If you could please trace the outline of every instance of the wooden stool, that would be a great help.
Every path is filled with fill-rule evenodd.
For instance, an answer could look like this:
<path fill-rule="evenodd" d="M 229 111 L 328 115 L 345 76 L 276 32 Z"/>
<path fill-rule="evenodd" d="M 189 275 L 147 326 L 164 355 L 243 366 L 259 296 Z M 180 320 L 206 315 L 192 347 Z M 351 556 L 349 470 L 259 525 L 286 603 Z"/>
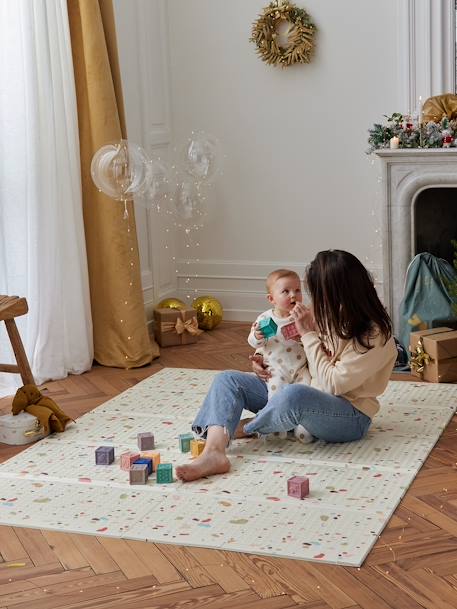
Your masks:
<path fill-rule="evenodd" d="M 0 321 L 4 320 L 16 360 L 17 365 L 9 364 L 0 364 L 0 372 L 16 373 L 20 374 L 24 385 L 29 384 L 35 384 L 35 383 L 21 339 L 14 318 L 24 315 L 28 312 L 28 307 L 26 299 L 13 296 L 0 295 Z"/>

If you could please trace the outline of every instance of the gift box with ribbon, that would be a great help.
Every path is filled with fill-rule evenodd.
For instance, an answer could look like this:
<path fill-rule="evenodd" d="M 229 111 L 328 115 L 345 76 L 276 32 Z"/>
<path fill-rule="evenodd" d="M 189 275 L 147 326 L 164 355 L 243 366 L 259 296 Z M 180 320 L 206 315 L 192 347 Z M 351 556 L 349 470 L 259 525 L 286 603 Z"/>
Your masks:
<path fill-rule="evenodd" d="M 158 308 L 154 310 L 155 330 L 155 337 L 158 344 L 163 347 L 194 343 L 196 342 L 198 337 L 203 331 L 198 328 L 197 311 L 192 308 L 188 308 L 181 310 L 166 308 Z"/>
<path fill-rule="evenodd" d="M 411 357 L 410 362 L 412 374 L 418 376 L 422 379 L 429 382 L 453 382 L 457 381 L 457 331 L 451 329 L 446 327 L 440 327 L 410 333 L 410 348 Z"/>

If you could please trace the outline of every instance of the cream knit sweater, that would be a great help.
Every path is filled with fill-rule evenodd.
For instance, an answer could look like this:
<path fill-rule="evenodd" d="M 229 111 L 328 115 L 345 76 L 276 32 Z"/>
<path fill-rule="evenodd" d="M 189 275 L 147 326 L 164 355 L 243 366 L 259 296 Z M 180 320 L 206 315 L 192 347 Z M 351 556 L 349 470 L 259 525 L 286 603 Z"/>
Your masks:
<path fill-rule="evenodd" d="M 331 349 L 330 345 L 324 345 L 315 331 L 310 331 L 301 337 L 307 358 L 311 380 L 311 386 L 328 393 L 346 398 L 359 410 L 371 418 L 379 411 L 379 404 L 377 397 L 383 393 L 389 380 L 397 355 L 396 343 L 392 337 L 384 345 L 384 338 L 378 334 L 370 339 L 370 344 L 374 346 L 369 351 L 360 346 L 358 351 L 355 347 L 352 340 L 339 340 L 335 353 L 330 355 L 324 349 Z"/>

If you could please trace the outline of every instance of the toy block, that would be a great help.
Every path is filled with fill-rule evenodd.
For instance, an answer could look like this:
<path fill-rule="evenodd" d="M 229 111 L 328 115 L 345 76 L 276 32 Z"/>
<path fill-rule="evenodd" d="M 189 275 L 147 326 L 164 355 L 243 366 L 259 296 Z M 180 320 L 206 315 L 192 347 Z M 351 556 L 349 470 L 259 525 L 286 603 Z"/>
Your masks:
<path fill-rule="evenodd" d="M 146 450 L 154 449 L 154 435 L 150 432 L 141 432 L 143 433 L 138 433 L 137 438 L 138 446 L 141 451 Z"/>
<path fill-rule="evenodd" d="M 133 465 L 142 464 L 146 464 L 148 468 L 148 475 L 151 475 L 153 471 L 153 467 L 152 460 L 151 458 L 141 458 L 137 460 L 136 460 Z"/>
<path fill-rule="evenodd" d="M 285 339 L 292 339 L 296 337 L 299 337 L 300 335 L 296 327 L 295 322 L 292 322 L 281 327 L 281 332 Z"/>
<path fill-rule="evenodd" d="M 95 451 L 95 463 L 101 465 L 107 465 L 111 464 L 114 460 L 114 447 L 108 446 L 99 446 Z"/>
<path fill-rule="evenodd" d="M 185 453 L 189 452 L 191 448 L 190 447 L 191 442 L 194 438 L 193 434 L 191 433 L 186 433 L 184 434 L 180 434 L 179 437 L 179 444 L 181 452 Z"/>
<path fill-rule="evenodd" d="M 259 321 L 258 325 L 258 329 L 266 339 L 272 338 L 276 335 L 278 327 L 276 323 L 271 317 L 267 319 L 263 319 Z"/>
<path fill-rule="evenodd" d="M 173 471 L 172 464 L 168 463 L 160 463 L 157 468 L 156 475 L 156 482 L 160 484 L 167 483 L 173 483 Z"/>
<path fill-rule="evenodd" d="M 302 476 L 295 476 L 287 480 L 287 487 L 289 496 L 294 497 L 301 499 L 305 498 L 309 493 L 309 478 Z"/>
<path fill-rule="evenodd" d="M 146 484 L 148 479 L 148 468 L 147 464 L 142 464 L 134 463 L 129 470 L 129 480 L 130 484 Z"/>
<path fill-rule="evenodd" d="M 130 469 L 134 462 L 140 458 L 140 454 L 135 452 L 129 451 L 126 452 L 121 454 L 120 459 L 120 468 L 123 470 L 127 471 Z"/>
<path fill-rule="evenodd" d="M 190 441 L 190 448 L 191 454 L 193 457 L 197 457 L 203 452 L 206 442 L 203 440 L 199 439 L 195 439 Z"/>
<path fill-rule="evenodd" d="M 157 467 L 160 462 L 160 453 L 158 452 L 153 452 L 147 451 L 149 452 L 142 452 L 141 454 L 141 458 L 144 459 L 151 459 L 152 461 L 152 469 L 154 473 L 157 469 Z"/>

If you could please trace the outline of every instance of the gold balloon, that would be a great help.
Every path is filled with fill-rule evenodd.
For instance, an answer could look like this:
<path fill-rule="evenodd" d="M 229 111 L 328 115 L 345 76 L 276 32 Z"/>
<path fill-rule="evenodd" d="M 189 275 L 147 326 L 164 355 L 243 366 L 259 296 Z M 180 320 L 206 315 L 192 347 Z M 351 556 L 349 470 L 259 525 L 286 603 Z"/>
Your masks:
<path fill-rule="evenodd" d="M 168 308 L 173 309 L 182 310 L 186 308 L 186 304 L 180 300 L 176 298 L 168 298 L 163 300 L 158 304 L 156 308 Z"/>
<path fill-rule="evenodd" d="M 204 330 L 212 330 L 222 321 L 223 313 L 223 309 L 221 303 L 216 298 L 209 296 L 202 296 L 197 298 L 193 301 L 192 306 L 197 312 L 198 327 Z"/>

